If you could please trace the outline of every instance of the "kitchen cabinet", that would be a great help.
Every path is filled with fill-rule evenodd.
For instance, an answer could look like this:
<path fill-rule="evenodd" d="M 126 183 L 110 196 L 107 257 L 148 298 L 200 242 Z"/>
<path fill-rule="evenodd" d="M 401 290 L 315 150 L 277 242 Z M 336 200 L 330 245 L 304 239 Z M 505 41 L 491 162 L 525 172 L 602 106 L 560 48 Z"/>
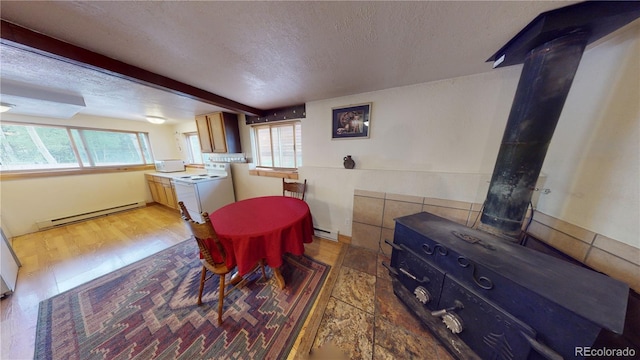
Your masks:
<path fill-rule="evenodd" d="M 237 114 L 222 112 L 206 114 L 196 116 L 196 122 L 202 153 L 239 153 L 243 151 L 241 149 L 238 118 Z"/>
<path fill-rule="evenodd" d="M 175 190 L 171 182 L 171 179 L 163 177 L 146 174 L 147 182 L 152 195 L 153 200 L 156 202 L 171 208 L 174 209 L 178 209 L 178 206 L 175 193 Z"/>

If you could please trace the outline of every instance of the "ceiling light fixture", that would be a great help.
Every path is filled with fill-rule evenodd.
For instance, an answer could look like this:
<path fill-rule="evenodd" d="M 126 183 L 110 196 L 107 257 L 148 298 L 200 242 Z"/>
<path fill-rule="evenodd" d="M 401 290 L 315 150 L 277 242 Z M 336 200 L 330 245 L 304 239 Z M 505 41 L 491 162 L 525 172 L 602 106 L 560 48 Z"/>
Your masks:
<path fill-rule="evenodd" d="M 166 120 L 166 119 L 161 117 L 155 116 L 146 116 L 147 121 L 154 124 L 163 124 Z"/>
<path fill-rule="evenodd" d="M 0 113 L 3 113 L 8 111 L 12 109 L 15 105 L 12 104 L 0 103 Z"/>
<path fill-rule="evenodd" d="M 10 112 L 22 115 L 44 116 L 48 117 L 68 119 L 74 116 L 80 111 L 86 108 L 86 104 L 82 95 L 78 95 L 67 90 L 49 88 L 44 86 L 24 83 L 6 79 L 0 79 L 0 90 L 2 102 L 16 105 Z"/>

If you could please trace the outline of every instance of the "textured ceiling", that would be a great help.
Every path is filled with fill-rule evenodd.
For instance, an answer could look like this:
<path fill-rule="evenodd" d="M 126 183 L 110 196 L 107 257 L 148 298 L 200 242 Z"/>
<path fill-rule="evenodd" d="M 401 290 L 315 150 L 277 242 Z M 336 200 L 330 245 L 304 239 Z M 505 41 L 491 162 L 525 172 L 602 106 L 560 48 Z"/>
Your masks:
<path fill-rule="evenodd" d="M 481 2 L 435 1 L 413 2 L 226 2 L 86 1 L 16 2 L 2 0 L 0 4 L 0 15 L 4 20 L 259 109 L 269 109 L 312 101 L 491 71 L 491 64 L 484 61 L 541 12 L 568 5 L 575 2 L 549 1 Z M 194 115 L 220 109 L 213 106 L 20 50 L 4 46 L 0 48 L 1 79 L 18 82 L 83 96 L 87 106 L 80 113 L 142 121 L 145 114 L 165 116 L 174 121 L 192 121 Z"/>

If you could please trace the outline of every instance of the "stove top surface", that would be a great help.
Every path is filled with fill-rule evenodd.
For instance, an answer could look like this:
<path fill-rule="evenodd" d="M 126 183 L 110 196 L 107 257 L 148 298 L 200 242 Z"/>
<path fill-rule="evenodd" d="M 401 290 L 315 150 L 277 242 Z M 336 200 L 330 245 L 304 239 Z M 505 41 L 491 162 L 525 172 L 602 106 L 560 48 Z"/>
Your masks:
<path fill-rule="evenodd" d="M 221 176 L 219 175 L 205 174 L 197 174 L 193 175 L 187 175 L 178 177 L 174 180 L 180 181 L 187 182 L 195 182 L 212 180 L 221 178 Z"/>

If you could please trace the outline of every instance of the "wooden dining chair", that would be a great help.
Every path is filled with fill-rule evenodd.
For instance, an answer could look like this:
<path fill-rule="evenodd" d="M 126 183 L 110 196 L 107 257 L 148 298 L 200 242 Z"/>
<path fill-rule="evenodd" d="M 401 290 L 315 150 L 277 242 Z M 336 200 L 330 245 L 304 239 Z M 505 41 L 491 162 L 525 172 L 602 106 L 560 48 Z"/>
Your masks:
<path fill-rule="evenodd" d="M 306 184 L 307 180 L 305 179 L 303 183 L 297 182 L 287 182 L 283 177 L 283 196 L 294 197 L 304 201 L 305 194 L 306 190 Z"/>
<path fill-rule="evenodd" d="M 198 247 L 202 256 L 200 260 L 203 266 L 200 281 L 198 296 L 198 305 L 202 305 L 202 295 L 205 282 L 215 275 L 219 276 L 219 291 L 218 314 L 218 325 L 222 324 L 222 314 L 224 299 L 230 291 L 226 291 L 225 282 L 226 275 L 231 272 L 233 268 L 229 269 L 226 265 L 226 253 L 222 244 L 216 233 L 207 212 L 201 213 L 205 223 L 197 223 L 191 217 L 183 202 L 179 201 L 179 205 L 182 218 L 188 226 L 197 242 Z M 213 241 L 214 246 L 213 254 L 205 244 L 208 239 Z M 266 279 L 266 275 L 264 267 L 264 263 L 261 259 L 259 263 L 263 278 Z M 258 269 L 257 265 L 251 273 Z M 211 272 L 211 275 L 207 276 L 207 271 Z"/>

